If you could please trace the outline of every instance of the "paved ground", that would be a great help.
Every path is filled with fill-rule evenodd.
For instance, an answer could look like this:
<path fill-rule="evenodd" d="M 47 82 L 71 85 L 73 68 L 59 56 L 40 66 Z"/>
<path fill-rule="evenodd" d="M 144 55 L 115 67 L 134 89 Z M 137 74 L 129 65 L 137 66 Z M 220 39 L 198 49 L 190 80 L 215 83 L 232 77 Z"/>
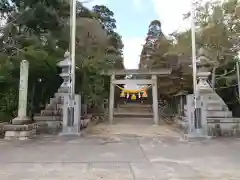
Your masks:
<path fill-rule="evenodd" d="M 206 141 L 190 142 L 186 142 L 181 139 L 174 130 L 168 127 L 135 126 L 134 133 L 128 126 L 128 131 L 125 125 L 105 126 L 99 125 L 88 132 L 84 138 L 51 136 L 39 137 L 35 140 L 23 141 L 8 141 L 0 140 L 0 180 L 84 180 L 164 180 L 240 180 L 240 173 L 239 169 L 240 165 L 240 139 L 222 139 Z M 158 132 L 162 130 L 162 134 Z"/>

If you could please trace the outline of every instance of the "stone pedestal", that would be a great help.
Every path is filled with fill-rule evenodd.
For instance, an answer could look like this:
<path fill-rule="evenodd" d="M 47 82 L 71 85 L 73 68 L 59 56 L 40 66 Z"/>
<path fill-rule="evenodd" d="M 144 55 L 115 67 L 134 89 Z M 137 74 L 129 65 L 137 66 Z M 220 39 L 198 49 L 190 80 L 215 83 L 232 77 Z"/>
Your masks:
<path fill-rule="evenodd" d="M 196 129 L 198 130 L 193 131 L 190 133 L 184 135 L 184 140 L 188 141 L 203 140 L 211 140 L 212 138 L 212 136 L 205 135 L 204 132 L 203 133 L 201 129 Z"/>
<path fill-rule="evenodd" d="M 27 124 L 31 123 L 32 120 L 27 116 L 19 116 L 17 117 L 12 120 L 12 124 L 17 125 Z"/>
<path fill-rule="evenodd" d="M 37 124 L 33 123 L 34 124 L 22 125 L 15 125 L 9 124 L 4 126 L 5 136 L 5 138 L 3 139 L 10 140 L 14 139 L 19 140 L 26 140 L 35 136 L 36 134 L 36 132 Z"/>
<path fill-rule="evenodd" d="M 80 95 L 75 95 L 74 112 L 73 111 L 74 120 L 72 124 L 69 123 L 69 121 L 71 117 L 69 110 L 69 104 L 70 98 L 69 96 L 65 96 L 64 98 L 63 111 L 63 122 L 62 133 L 59 135 L 75 135 L 80 136 L 81 124 L 81 99 Z"/>

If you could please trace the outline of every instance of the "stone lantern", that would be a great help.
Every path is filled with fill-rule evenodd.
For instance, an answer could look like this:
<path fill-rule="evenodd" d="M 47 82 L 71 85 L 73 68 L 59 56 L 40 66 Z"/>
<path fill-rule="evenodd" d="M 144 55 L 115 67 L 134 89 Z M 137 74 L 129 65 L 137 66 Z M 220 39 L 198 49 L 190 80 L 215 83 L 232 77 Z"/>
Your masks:
<path fill-rule="evenodd" d="M 197 70 L 198 71 L 197 74 L 198 81 L 197 88 L 197 93 L 200 93 L 196 95 L 198 95 L 202 93 L 206 93 L 211 92 L 213 91 L 209 83 L 207 82 L 208 78 L 211 74 L 211 69 L 215 66 L 216 62 L 212 60 L 209 54 L 210 54 L 208 50 L 201 47 L 198 53 Z"/>
<path fill-rule="evenodd" d="M 62 72 L 58 75 L 63 79 L 63 82 L 58 90 L 59 93 L 69 93 L 70 91 L 70 80 L 71 76 L 70 72 L 71 66 L 70 54 L 67 50 L 67 52 L 65 52 L 64 56 L 64 60 L 61 61 L 56 65 L 61 68 Z"/>
<path fill-rule="evenodd" d="M 174 96 L 178 98 L 179 101 L 178 106 L 178 114 L 181 118 L 182 117 L 186 114 L 184 107 L 184 103 L 185 105 L 184 100 L 185 97 L 188 93 L 189 92 L 182 90 L 180 91 L 175 95 Z"/>

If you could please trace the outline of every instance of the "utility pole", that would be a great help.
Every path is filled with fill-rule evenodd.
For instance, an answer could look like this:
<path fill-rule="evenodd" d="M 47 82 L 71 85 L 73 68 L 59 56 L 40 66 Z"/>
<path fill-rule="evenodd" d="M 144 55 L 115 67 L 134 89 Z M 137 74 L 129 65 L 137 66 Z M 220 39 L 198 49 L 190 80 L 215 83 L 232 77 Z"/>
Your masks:
<path fill-rule="evenodd" d="M 193 91 L 194 97 L 194 106 L 196 110 L 196 99 L 197 91 L 196 93 L 197 89 L 197 76 L 196 59 L 196 36 L 195 23 L 195 19 L 194 0 L 193 0 L 191 6 L 191 35 L 192 51 L 192 61 L 193 77 L 193 89 L 194 93 Z"/>
<path fill-rule="evenodd" d="M 199 121 L 199 109 L 197 107 L 197 100 L 198 96 L 197 91 L 197 71 L 196 60 L 197 62 L 196 55 L 196 38 L 195 21 L 195 5 L 194 0 L 192 0 L 191 9 L 191 33 L 192 51 L 192 60 L 193 78 L 193 86 L 194 104 L 194 117 L 193 121 L 195 129 L 196 130 L 200 128 Z"/>
<path fill-rule="evenodd" d="M 68 121 L 70 126 L 73 126 L 74 120 L 74 113 L 75 95 L 75 69 L 76 65 L 75 60 L 75 52 L 76 34 L 76 0 L 71 0 L 70 7 L 70 53 L 71 65 L 71 69 L 70 74 L 71 72 L 70 91 L 70 95 L 69 110 L 70 118 Z"/>
<path fill-rule="evenodd" d="M 237 77 L 238 91 L 238 100 L 240 103 L 240 77 L 239 66 L 239 62 L 238 59 L 236 63 Z"/>

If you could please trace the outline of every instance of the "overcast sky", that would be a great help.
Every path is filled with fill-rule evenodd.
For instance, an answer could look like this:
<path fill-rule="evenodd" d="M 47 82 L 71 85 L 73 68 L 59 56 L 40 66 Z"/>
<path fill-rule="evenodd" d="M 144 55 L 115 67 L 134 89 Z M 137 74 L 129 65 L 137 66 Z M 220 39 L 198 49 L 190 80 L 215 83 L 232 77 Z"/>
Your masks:
<path fill-rule="evenodd" d="M 125 67 L 130 69 L 134 69 L 138 67 L 139 58 L 145 38 L 147 33 L 148 27 L 151 21 L 156 19 L 161 21 L 162 25 L 162 29 L 165 35 L 169 34 L 177 30 L 181 30 L 189 27 L 190 23 L 183 20 L 183 15 L 190 10 L 191 0 L 94 0 L 89 3 L 84 5 L 91 7 L 96 4 L 101 5 L 101 4 L 106 5 L 115 13 L 115 18 L 117 22 L 117 31 L 123 37 L 124 47 L 124 61 Z"/>

